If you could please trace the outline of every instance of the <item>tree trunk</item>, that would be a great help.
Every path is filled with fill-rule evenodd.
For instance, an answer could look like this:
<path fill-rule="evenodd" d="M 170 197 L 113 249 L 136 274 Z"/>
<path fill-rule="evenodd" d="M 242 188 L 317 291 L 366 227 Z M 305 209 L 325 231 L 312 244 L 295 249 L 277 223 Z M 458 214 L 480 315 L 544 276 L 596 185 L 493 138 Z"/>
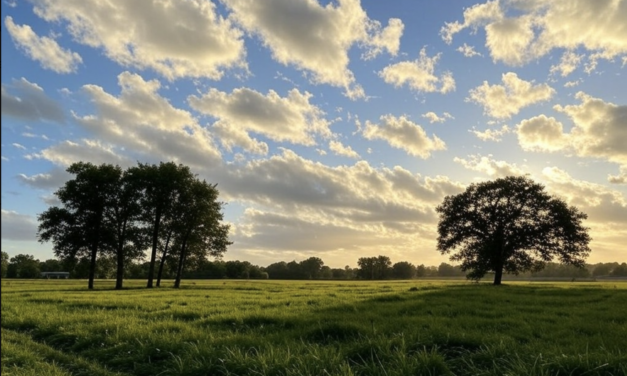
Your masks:
<path fill-rule="evenodd" d="M 90 258 L 90 264 L 88 280 L 88 289 L 92 290 L 94 287 L 95 271 L 96 267 L 97 249 L 98 251 L 97 243 L 93 245 L 92 244 L 92 248 Z"/>
<path fill-rule="evenodd" d="M 152 243 L 152 250 L 147 284 L 147 288 L 153 288 L 153 276 L 155 267 L 156 255 L 157 251 L 158 239 L 159 228 L 161 216 L 161 208 L 159 205 L 156 210 L 154 228 L 153 226 Z"/>
<path fill-rule="evenodd" d="M 88 289 L 94 289 L 94 283 L 96 266 L 96 262 L 98 250 L 98 245 L 100 238 L 100 233 L 101 219 L 99 218 L 96 225 L 96 239 L 92 245 L 90 261 L 89 277 L 88 284 Z"/>
<path fill-rule="evenodd" d="M 181 249 L 181 253 L 179 259 L 179 263 L 177 269 L 177 273 L 174 288 L 179 288 L 183 269 L 183 266 L 186 254 L 186 246 L 187 240 L 191 231 L 191 229 L 189 229 L 184 238 L 182 244 Z"/>
<path fill-rule="evenodd" d="M 495 275 L 493 285 L 501 285 L 502 278 L 503 274 L 503 267 L 501 264 L 495 271 Z"/>
<path fill-rule="evenodd" d="M 168 247 L 170 239 L 172 232 L 172 230 L 170 230 L 167 237 L 165 247 L 160 262 L 157 276 L 156 287 L 160 287 L 160 283 L 161 279 L 166 256 L 167 256 Z"/>
<path fill-rule="evenodd" d="M 119 249 L 118 248 L 117 257 L 117 265 L 116 282 L 115 289 L 120 291 L 123 287 L 124 269 L 124 254 L 123 250 Z"/>

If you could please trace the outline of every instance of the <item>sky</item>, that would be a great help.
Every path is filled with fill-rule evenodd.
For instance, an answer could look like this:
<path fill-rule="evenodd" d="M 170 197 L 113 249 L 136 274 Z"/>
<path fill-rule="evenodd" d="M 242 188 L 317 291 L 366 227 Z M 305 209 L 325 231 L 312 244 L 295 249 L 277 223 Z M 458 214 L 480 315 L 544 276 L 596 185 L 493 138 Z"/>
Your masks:
<path fill-rule="evenodd" d="M 495 0 L 491 1 L 381 0 L 146 0 L 124 1 L 84 0 L 2 0 L 2 42 L 2 249 L 12 256 L 25 252 L 43 260 L 54 257 L 51 244 L 37 242 L 37 215 L 58 202 L 53 193 L 72 177 L 65 170 L 73 162 L 109 163 L 123 166 L 171 161 L 189 166 L 199 177 L 218 185 L 232 244 L 223 259 L 245 260 L 260 266 L 316 256 L 332 267 L 356 266 L 359 257 L 386 255 L 394 262 L 435 265 L 449 260 L 436 250 L 438 216 L 435 209 L 447 195 L 459 194 L 470 184 L 513 175 L 526 175 L 586 214 L 591 237 L 589 263 L 627 260 L 627 0 Z"/>

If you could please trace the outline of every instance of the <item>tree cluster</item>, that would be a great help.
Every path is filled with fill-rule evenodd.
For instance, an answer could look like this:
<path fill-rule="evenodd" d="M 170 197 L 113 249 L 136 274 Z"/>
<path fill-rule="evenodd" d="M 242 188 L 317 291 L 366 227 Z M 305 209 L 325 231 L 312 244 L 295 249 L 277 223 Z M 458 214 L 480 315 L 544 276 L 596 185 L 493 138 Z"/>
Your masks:
<path fill-rule="evenodd" d="M 66 171 L 76 176 L 54 193 L 62 205 L 53 206 L 38 216 L 39 223 L 38 236 L 40 242 L 52 241 L 54 254 L 67 264 L 76 266 L 88 259 L 88 288 L 92 290 L 99 258 L 102 263 L 115 262 L 116 289 L 122 289 L 126 266 L 129 261 L 143 257 L 146 249 L 150 250 L 147 280 L 147 287 L 152 288 L 156 273 L 156 286 L 159 286 L 166 261 L 175 269 L 175 287 L 179 287 L 183 271 L 188 260 L 222 255 L 230 244 L 228 237 L 229 226 L 222 223 L 222 203 L 217 200 L 219 193 L 215 186 L 200 180 L 187 167 L 170 162 L 157 165 L 142 164 L 123 170 L 118 166 L 104 164 L 97 166 L 90 163 L 79 162 L 71 165 Z"/>

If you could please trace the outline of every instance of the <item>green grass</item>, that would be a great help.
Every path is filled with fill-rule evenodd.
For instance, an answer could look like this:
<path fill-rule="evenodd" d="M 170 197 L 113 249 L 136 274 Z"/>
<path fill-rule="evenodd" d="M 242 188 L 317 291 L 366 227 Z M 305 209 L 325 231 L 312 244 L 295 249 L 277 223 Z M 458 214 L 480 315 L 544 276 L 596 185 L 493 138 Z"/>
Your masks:
<path fill-rule="evenodd" d="M 182 289 L 165 288 L 146 290 L 143 281 L 126 281 L 127 290 L 113 291 L 113 281 L 97 281 L 95 291 L 85 290 L 85 281 L 61 280 L 3 280 L 1 315 L 2 337 L 2 375 L 403 375 L 627 375 L 627 283 L 543 283 L 511 282 L 501 287 L 457 281 L 306 282 L 302 281 L 185 281 Z"/>

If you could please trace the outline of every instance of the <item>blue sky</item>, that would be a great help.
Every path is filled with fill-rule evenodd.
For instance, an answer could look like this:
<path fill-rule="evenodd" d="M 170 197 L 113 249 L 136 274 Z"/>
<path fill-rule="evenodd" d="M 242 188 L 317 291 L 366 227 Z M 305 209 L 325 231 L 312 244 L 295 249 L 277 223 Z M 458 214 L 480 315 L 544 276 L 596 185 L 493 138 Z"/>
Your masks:
<path fill-rule="evenodd" d="M 446 195 L 460 193 L 468 184 L 505 176 L 526 174 L 587 214 L 592 240 L 589 262 L 625 261 L 627 238 L 627 0 L 575 0 L 413 1 L 219 0 L 105 2 L 101 1 L 2 1 L 2 249 L 10 254 L 29 253 L 41 259 L 52 258 L 51 244 L 36 243 L 36 215 L 55 203 L 53 192 L 70 177 L 63 171 L 73 162 L 113 163 L 126 167 L 142 162 L 174 161 L 188 165 L 201 177 L 219 186 L 234 244 L 224 257 L 264 265 L 319 256 L 331 267 L 355 266 L 359 257 L 384 254 L 396 261 L 435 265 L 448 259 L 436 252 L 436 207 Z"/>

